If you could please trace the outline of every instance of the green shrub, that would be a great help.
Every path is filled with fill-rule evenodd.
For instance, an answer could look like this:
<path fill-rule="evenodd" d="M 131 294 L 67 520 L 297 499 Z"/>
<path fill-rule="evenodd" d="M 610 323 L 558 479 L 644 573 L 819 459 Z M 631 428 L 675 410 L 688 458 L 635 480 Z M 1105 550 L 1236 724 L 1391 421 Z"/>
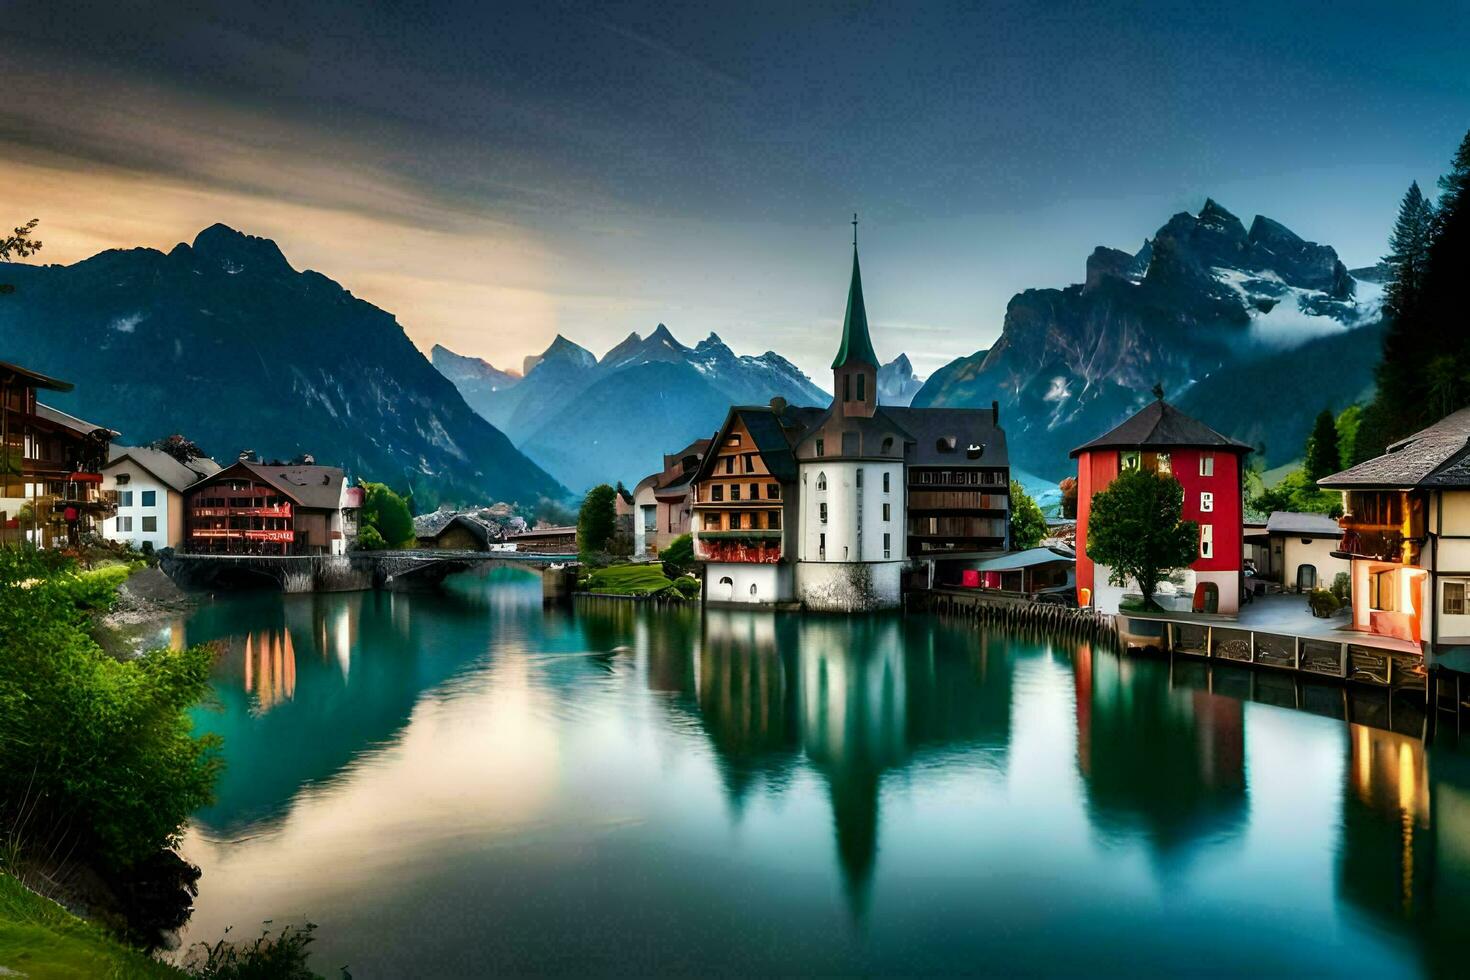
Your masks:
<path fill-rule="evenodd" d="M 1338 572 L 1334 578 L 1330 590 L 1337 599 L 1341 605 L 1351 605 L 1351 578 L 1348 572 Z"/>
<path fill-rule="evenodd" d="M 671 579 L 694 568 L 695 564 L 692 535 L 687 533 L 674 538 L 661 552 L 658 557 L 664 562 L 666 572 Z"/>
<path fill-rule="evenodd" d="M 358 550 L 369 551 L 379 551 L 387 549 L 387 543 L 379 531 L 371 525 L 362 525 L 359 530 L 356 547 Z"/>
<path fill-rule="evenodd" d="M 1340 608 L 1339 600 L 1331 591 L 1324 589 L 1314 589 L 1309 595 L 1309 605 L 1314 615 L 1321 618 L 1329 617 Z"/>
<path fill-rule="evenodd" d="M 0 820 L 22 838 L 108 869 L 122 869 L 176 843 L 187 816 L 209 801 L 218 763 L 216 738 L 193 736 L 187 710 L 206 696 L 213 651 L 200 647 L 178 652 L 156 650 L 126 662 L 109 657 L 88 635 L 89 610 L 107 607 L 128 566 L 112 566 L 82 574 L 33 549 L 0 549 L 0 714 Z"/>
<path fill-rule="evenodd" d="M 683 576 L 674 580 L 673 585 L 674 589 L 685 599 L 697 599 L 701 593 L 701 585 L 699 580 L 692 576 Z"/>
<path fill-rule="evenodd" d="M 190 976 L 210 980 L 314 980 L 319 976 L 308 967 L 309 947 L 313 941 L 314 924 L 309 922 L 302 927 L 286 926 L 278 936 L 272 936 L 269 930 L 250 943 L 233 944 L 224 938 L 212 945 L 200 943 L 192 947 L 185 964 Z M 341 975 L 349 976 L 344 968 Z"/>
<path fill-rule="evenodd" d="M 623 595 L 649 595 L 668 589 L 673 583 L 664 575 L 660 565 L 656 563 L 615 565 L 594 570 L 587 578 L 587 591 Z"/>

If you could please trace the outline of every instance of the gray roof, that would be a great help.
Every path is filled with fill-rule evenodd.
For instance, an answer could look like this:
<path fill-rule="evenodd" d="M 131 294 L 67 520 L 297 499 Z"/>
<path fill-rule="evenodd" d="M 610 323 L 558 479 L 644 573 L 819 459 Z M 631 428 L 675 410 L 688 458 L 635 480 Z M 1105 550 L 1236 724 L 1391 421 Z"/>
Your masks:
<path fill-rule="evenodd" d="M 907 455 L 908 465 L 983 466 L 1008 466 L 1008 454 L 1005 432 L 996 422 L 992 409 L 916 408 L 884 407 L 880 410 L 915 438 L 914 448 Z M 955 449 L 942 451 L 938 446 L 939 439 L 955 439 Z M 980 455 L 974 459 L 969 459 L 968 448 L 973 445 L 980 448 Z"/>
<path fill-rule="evenodd" d="M 126 460 L 130 460 L 174 490 L 180 491 L 219 470 L 219 466 L 213 460 L 202 458 L 184 464 L 168 454 L 156 449 L 113 445 L 109 449 L 109 462 L 102 470 L 106 472 Z"/>
<path fill-rule="evenodd" d="M 1470 408 L 1464 408 L 1406 438 L 1390 445 L 1386 453 L 1318 481 L 1319 487 L 1344 489 L 1361 488 L 1407 489 L 1419 487 L 1432 488 L 1470 487 Z"/>
<path fill-rule="evenodd" d="M 826 414 L 826 409 L 801 406 L 786 406 L 779 416 L 768 406 L 733 406 L 697 470 L 690 474 L 690 480 L 702 478 L 717 458 L 716 448 L 737 418 L 743 422 L 767 468 L 780 481 L 791 483 L 797 479 L 797 469 L 792 447 L 808 430 Z"/>
<path fill-rule="evenodd" d="M 341 468 L 315 465 L 273 465 L 242 460 L 209 475 L 209 479 L 240 469 L 283 492 L 300 506 L 315 509 L 337 510 L 342 507 L 345 475 Z"/>
<path fill-rule="evenodd" d="M 1323 537 L 1338 538 L 1343 532 L 1336 519 L 1320 514 L 1283 511 L 1273 511 L 1267 521 L 1266 530 L 1268 534 L 1282 534 L 1288 536 Z"/>
<path fill-rule="evenodd" d="M 1021 569 L 1056 562 L 1075 563 L 1076 555 L 1046 546 L 1009 553 L 982 562 L 976 567 L 981 571 L 1001 571 Z"/>
<path fill-rule="evenodd" d="M 1207 448 L 1216 447 L 1229 452 L 1248 453 L 1252 450 L 1249 445 L 1225 436 L 1161 400 L 1155 400 L 1107 433 L 1071 451 L 1073 458 L 1084 452 L 1099 449 L 1127 449 L 1138 448 L 1159 450 L 1175 448 Z"/>
<path fill-rule="evenodd" d="M 42 403 L 36 402 L 36 416 L 86 435 L 99 431 L 109 433 L 111 438 L 117 437 L 121 433 L 81 419 Z"/>
<path fill-rule="evenodd" d="M 441 510 L 414 518 L 414 532 L 416 538 L 436 538 L 455 525 L 463 527 L 483 545 L 487 545 L 493 540 L 498 540 L 500 536 L 499 529 L 473 515 Z"/>

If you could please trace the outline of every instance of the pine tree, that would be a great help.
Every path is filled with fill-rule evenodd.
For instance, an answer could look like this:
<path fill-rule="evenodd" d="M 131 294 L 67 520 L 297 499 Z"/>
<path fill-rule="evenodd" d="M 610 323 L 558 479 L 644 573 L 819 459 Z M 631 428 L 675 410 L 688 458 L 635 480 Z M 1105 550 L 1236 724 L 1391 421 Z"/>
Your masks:
<path fill-rule="evenodd" d="M 1307 478 L 1313 483 L 1338 471 L 1340 463 L 1337 426 L 1330 410 L 1323 410 L 1317 417 L 1312 433 L 1307 443 L 1305 466 Z"/>
<path fill-rule="evenodd" d="M 1383 260 L 1390 268 L 1392 277 L 1385 288 L 1385 313 L 1396 321 L 1412 313 L 1421 294 L 1435 222 L 1435 207 L 1424 197 L 1417 183 L 1413 181 L 1401 204 L 1398 217 L 1389 241 L 1390 252 Z"/>

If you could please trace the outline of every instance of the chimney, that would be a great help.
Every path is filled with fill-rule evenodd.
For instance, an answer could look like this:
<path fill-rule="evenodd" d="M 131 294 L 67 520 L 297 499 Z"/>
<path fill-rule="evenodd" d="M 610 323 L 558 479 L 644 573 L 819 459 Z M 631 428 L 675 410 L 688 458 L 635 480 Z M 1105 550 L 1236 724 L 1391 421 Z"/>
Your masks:
<path fill-rule="evenodd" d="M 999 420 L 999 414 L 998 401 L 992 400 L 992 424 L 998 426 Z"/>

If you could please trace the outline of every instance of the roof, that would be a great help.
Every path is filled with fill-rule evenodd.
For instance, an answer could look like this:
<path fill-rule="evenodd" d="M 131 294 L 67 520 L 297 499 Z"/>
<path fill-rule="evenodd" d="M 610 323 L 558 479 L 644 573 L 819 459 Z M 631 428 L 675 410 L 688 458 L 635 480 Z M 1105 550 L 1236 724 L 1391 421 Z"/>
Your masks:
<path fill-rule="evenodd" d="M 498 531 L 485 522 L 471 515 L 457 513 L 449 511 L 436 511 L 430 514 L 413 518 L 415 538 L 436 538 L 453 527 L 458 526 L 464 528 L 484 546 L 499 538 Z"/>
<path fill-rule="evenodd" d="M 272 465 L 245 460 L 240 460 L 209 475 L 208 480 L 224 477 L 237 470 L 244 470 L 290 497 L 299 506 L 315 509 L 337 510 L 342 506 L 345 475 L 342 468 L 314 465 Z"/>
<path fill-rule="evenodd" d="M 850 361 L 868 364 L 876 369 L 880 365 L 872 346 L 862 290 L 857 249 L 854 242 L 852 271 L 841 344 L 832 364 L 833 369 L 844 366 Z"/>
<path fill-rule="evenodd" d="M 1122 449 L 1218 448 L 1230 452 L 1244 454 L 1252 451 L 1249 445 L 1225 436 L 1158 398 L 1107 433 L 1071 451 L 1070 456 L 1074 458 L 1086 451 L 1111 448 Z"/>
<path fill-rule="evenodd" d="M 1389 488 L 1393 489 L 1470 487 L 1470 408 L 1464 408 L 1390 446 L 1384 454 L 1318 481 L 1318 486 L 1326 488 Z"/>
<path fill-rule="evenodd" d="M 577 528 L 574 524 L 564 526 L 548 526 L 532 528 L 509 536 L 510 539 L 518 539 L 530 537 L 550 537 L 575 536 Z"/>
<path fill-rule="evenodd" d="M 918 408 L 883 407 L 879 410 L 913 436 L 914 448 L 907 456 L 908 465 L 989 466 L 1009 466 L 1005 432 L 996 422 L 994 409 Z M 955 439 L 953 450 L 941 450 L 938 444 L 940 439 Z M 972 445 L 980 448 L 979 456 L 970 459 L 969 449 Z"/>
<path fill-rule="evenodd" d="M 1010 553 L 980 562 L 976 569 L 983 571 L 1003 571 L 1021 569 L 1056 562 L 1075 563 L 1076 555 L 1047 547 L 1039 547 Z"/>
<path fill-rule="evenodd" d="M 19 380 L 28 387 L 63 392 L 70 392 L 74 387 L 71 383 L 47 376 L 40 373 L 6 361 L 0 361 L 0 376 L 9 376 L 12 381 Z"/>
<path fill-rule="evenodd" d="M 712 445 L 721 444 L 737 418 L 743 423 L 768 470 L 780 482 L 794 482 L 797 477 L 797 468 L 792 446 L 829 410 L 815 407 L 782 406 L 779 415 L 770 405 L 760 406 L 732 406 Z M 703 479 L 719 455 L 712 451 L 706 454 L 698 469 L 691 474 L 690 480 Z"/>
<path fill-rule="evenodd" d="M 881 447 L 893 440 L 899 440 L 891 457 L 896 460 L 904 458 L 904 446 L 913 442 L 911 434 L 881 407 L 871 417 L 842 415 L 835 405 L 825 411 L 796 442 L 797 458 L 804 463 L 821 459 L 883 458 L 888 455 Z M 857 451 L 849 454 L 844 448 L 845 434 L 856 433 L 860 436 Z M 819 440 L 826 441 L 822 452 L 817 454 L 815 444 Z"/>
<path fill-rule="evenodd" d="M 84 435 L 90 435 L 99 431 L 109 433 L 111 438 L 116 438 L 120 433 L 114 430 L 81 419 L 47 405 L 37 402 L 36 407 L 36 417 L 70 429 Z"/>
<path fill-rule="evenodd" d="M 1283 511 L 1273 511 L 1269 517 L 1266 528 L 1268 534 L 1280 534 L 1288 536 L 1317 537 L 1327 537 L 1336 538 L 1341 536 L 1342 530 L 1336 519 L 1320 514 Z"/>
<path fill-rule="evenodd" d="M 219 470 L 213 460 L 202 458 L 185 465 L 165 452 L 145 447 L 135 447 L 112 445 L 109 452 L 109 461 L 103 468 L 104 473 L 126 461 L 131 461 L 173 490 L 181 491 Z M 207 463 L 208 467 L 200 465 Z"/>

